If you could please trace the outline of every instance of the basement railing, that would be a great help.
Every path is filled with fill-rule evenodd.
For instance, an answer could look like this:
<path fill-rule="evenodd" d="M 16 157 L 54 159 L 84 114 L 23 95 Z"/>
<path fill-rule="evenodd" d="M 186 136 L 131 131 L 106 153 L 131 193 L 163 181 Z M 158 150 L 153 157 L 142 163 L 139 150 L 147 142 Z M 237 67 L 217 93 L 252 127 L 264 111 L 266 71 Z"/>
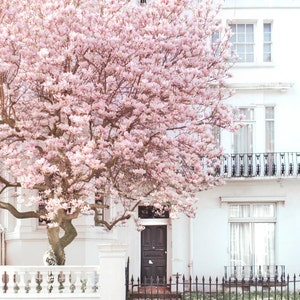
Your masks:
<path fill-rule="evenodd" d="M 228 154 L 224 155 L 221 159 L 221 163 L 220 167 L 217 171 L 217 175 L 220 175 L 228 178 L 239 177 L 300 177 L 300 152 L 278 152 L 274 153 L 250 153 Z"/>
<path fill-rule="evenodd" d="M 1 298 L 5 298 L 11 294 L 13 294 L 16 299 L 20 295 L 28 294 L 29 297 L 35 295 L 45 299 L 49 294 L 49 298 L 56 297 L 55 295 L 62 294 L 66 297 L 68 293 L 70 298 L 77 298 L 79 294 L 81 299 L 99 299 L 99 268 L 92 266 L 12 266 L 0 266 L 0 294 L 4 295 L 0 297 Z"/>

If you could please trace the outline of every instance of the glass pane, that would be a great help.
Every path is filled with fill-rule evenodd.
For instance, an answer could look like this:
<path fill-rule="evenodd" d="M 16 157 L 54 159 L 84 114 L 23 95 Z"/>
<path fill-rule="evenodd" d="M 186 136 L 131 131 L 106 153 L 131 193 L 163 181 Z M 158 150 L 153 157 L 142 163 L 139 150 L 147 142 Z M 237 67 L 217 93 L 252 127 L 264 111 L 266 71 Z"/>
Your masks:
<path fill-rule="evenodd" d="M 266 152 L 274 152 L 274 136 L 275 138 L 274 129 L 274 121 L 267 121 L 266 124 L 266 142 L 265 140 L 266 146 Z"/>
<path fill-rule="evenodd" d="M 251 227 L 249 223 L 230 223 L 230 258 L 231 266 L 248 266 L 252 265 L 251 258 L 252 241 L 251 236 Z"/>
<path fill-rule="evenodd" d="M 143 219 L 158 218 L 169 218 L 169 213 L 168 211 L 163 209 L 163 210 L 156 209 L 155 207 L 151 206 L 139 206 L 138 208 L 138 212 L 139 218 Z"/>
<path fill-rule="evenodd" d="M 254 250 L 253 248 L 254 254 L 254 265 L 259 266 L 273 266 L 275 263 L 275 223 L 254 223 Z"/>
<path fill-rule="evenodd" d="M 266 131 L 266 135 L 265 144 L 266 152 L 274 152 L 274 140 L 275 136 L 274 129 L 275 128 L 274 123 L 274 107 L 266 107 L 265 110 L 265 115 L 266 123 L 265 121 Z"/>
<path fill-rule="evenodd" d="M 239 55 L 240 53 L 242 57 L 245 52 L 245 45 L 243 44 L 237 44 L 236 47 L 237 52 Z"/>
<path fill-rule="evenodd" d="M 248 205 L 230 205 L 229 212 L 230 217 L 233 218 L 250 217 L 250 206 Z"/>
<path fill-rule="evenodd" d="M 248 62 L 254 62 L 254 56 L 251 52 L 250 54 L 247 54 L 246 57 L 245 61 Z"/>
<path fill-rule="evenodd" d="M 230 38 L 230 42 L 233 44 L 237 43 L 236 42 L 236 35 L 232 35 Z M 233 45 L 233 49 L 234 47 L 236 45 Z"/>
<path fill-rule="evenodd" d="M 271 40 L 271 33 L 264 33 L 264 42 L 270 42 Z"/>
<path fill-rule="evenodd" d="M 264 55 L 264 62 L 271 62 L 272 61 L 271 54 L 267 53 L 265 54 Z"/>
<path fill-rule="evenodd" d="M 247 33 L 246 37 L 246 41 L 249 43 L 253 43 L 254 41 L 254 37 L 253 33 Z"/>
<path fill-rule="evenodd" d="M 236 35 L 236 41 L 239 42 L 243 42 L 243 44 L 246 40 L 246 38 L 244 34 L 242 33 L 240 33 Z"/>
<path fill-rule="evenodd" d="M 237 131 L 234 135 L 234 149 L 235 153 L 252 153 L 253 149 L 253 125 L 251 124 L 246 124 L 246 125 Z"/>
<path fill-rule="evenodd" d="M 232 33 L 235 33 L 236 31 L 236 24 L 230 24 L 229 26 L 231 29 Z"/>
<path fill-rule="evenodd" d="M 274 120 L 274 107 L 265 107 L 265 117 L 266 119 L 270 119 Z"/>
<path fill-rule="evenodd" d="M 271 32 L 271 23 L 264 23 L 264 32 Z"/>
<path fill-rule="evenodd" d="M 249 33 L 253 33 L 254 30 L 253 29 L 254 25 L 253 27 L 253 24 L 246 24 L 246 32 Z"/>
<path fill-rule="evenodd" d="M 264 44 L 264 53 L 270 53 L 271 51 L 271 44 Z"/>
<path fill-rule="evenodd" d="M 247 120 L 249 121 L 254 120 L 254 109 L 252 108 L 240 108 L 239 110 L 240 114 L 244 115 L 244 119 L 245 121 Z"/>
<path fill-rule="evenodd" d="M 245 24 L 237 24 L 237 31 L 238 33 L 242 33 L 245 34 Z"/>
<path fill-rule="evenodd" d="M 272 50 L 271 46 L 272 32 L 271 23 L 265 23 L 264 26 L 264 44 L 263 61 L 266 62 L 271 62 L 272 57 L 271 54 L 271 50 Z"/>
<path fill-rule="evenodd" d="M 271 217 L 275 217 L 275 205 L 273 204 L 255 204 L 257 205 L 253 205 L 253 217 L 256 218 L 262 218 Z"/>
<path fill-rule="evenodd" d="M 253 54 L 254 50 L 254 49 L 253 45 L 248 45 L 250 44 L 246 45 L 246 50 L 247 54 Z"/>

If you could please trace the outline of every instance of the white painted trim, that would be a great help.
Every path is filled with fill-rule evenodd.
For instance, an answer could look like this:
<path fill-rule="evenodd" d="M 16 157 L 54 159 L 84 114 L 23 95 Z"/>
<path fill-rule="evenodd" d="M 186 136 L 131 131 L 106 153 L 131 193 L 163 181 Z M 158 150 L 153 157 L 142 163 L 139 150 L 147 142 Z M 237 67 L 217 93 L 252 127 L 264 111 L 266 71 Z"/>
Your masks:
<path fill-rule="evenodd" d="M 155 218 L 157 219 L 153 218 L 148 218 L 150 219 L 141 219 L 141 221 L 140 221 L 143 226 L 160 225 L 170 225 L 170 219 L 168 218 Z"/>
<path fill-rule="evenodd" d="M 231 88 L 238 90 L 276 90 L 284 92 L 293 87 L 294 84 L 290 82 L 270 82 L 252 83 L 248 83 L 244 82 L 246 83 L 228 83 L 228 87 Z"/>
<path fill-rule="evenodd" d="M 284 196 L 265 196 L 259 197 L 257 196 L 253 197 L 249 197 L 245 196 L 247 197 L 220 197 L 221 202 L 224 203 L 231 203 L 248 202 L 252 203 L 265 202 L 280 202 L 284 203 L 286 201 L 286 197 Z"/>

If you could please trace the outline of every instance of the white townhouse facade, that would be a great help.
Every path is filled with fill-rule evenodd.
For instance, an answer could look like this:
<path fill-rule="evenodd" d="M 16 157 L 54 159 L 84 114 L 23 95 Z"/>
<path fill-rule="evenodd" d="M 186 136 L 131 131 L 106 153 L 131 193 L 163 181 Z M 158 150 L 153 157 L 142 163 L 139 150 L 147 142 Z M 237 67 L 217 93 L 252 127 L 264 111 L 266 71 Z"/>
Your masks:
<path fill-rule="evenodd" d="M 233 33 L 231 43 L 239 59 L 231 71 L 233 75 L 227 85 L 235 91 L 229 102 L 236 105 L 245 116 L 245 126 L 236 133 L 220 132 L 220 142 L 226 154 L 219 172 L 225 177 L 225 185 L 199 193 L 198 214 L 192 219 L 182 217 L 176 220 L 162 219 L 151 219 L 149 215 L 142 219 L 147 231 L 130 235 L 129 244 L 129 257 L 134 258 L 130 265 L 130 273 L 143 277 L 148 275 L 167 274 L 168 278 L 179 273 L 188 276 L 216 276 L 229 278 L 235 270 L 238 278 L 243 269 L 248 277 L 252 271 L 254 276 L 261 272 L 263 276 L 272 275 L 294 274 L 300 271 L 300 261 L 298 257 L 300 250 L 299 223 L 300 203 L 300 131 L 297 125 L 297 121 L 300 111 L 300 57 L 300 41 L 297 37 L 296 23 L 300 16 L 300 0 L 225 0 L 219 21 L 230 26 Z"/>
<path fill-rule="evenodd" d="M 199 193 L 198 213 L 192 220 L 183 216 L 173 221 L 166 215 L 160 218 L 155 218 L 150 210 L 142 206 L 137 213 L 141 218 L 146 230 L 138 232 L 131 221 L 122 227 L 118 227 L 107 233 L 100 227 L 94 226 L 92 217 L 80 217 L 77 221 L 78 235 L 74 242 L 66 248 L 67 260 L 68 265 L 94 264 L 98 262 L 97 244 L 104 243 L 127 244 L 127 255 L 130 260 L 129 271 L 135 278 L 139 277 L 147 283 L 147 278 L 159 276 L 169 278 L 178 274 L 205 276 L 231 276 L 233 268 L 257 271 L 261 265 L 262 271 L 294 273 L 300 272 L 300 216 L 300 131 L 298 127 L 300 116 L 300 40 L 298 36 L 297 22 L 300 18 L 300 0 L 225 0 L 220 16 L 220 21 L 228 24 L 233 31 L 232 42 L 233 47 L 240 60 L 234 65 L 228 86 L 234 90 L 234 94 L 229 101 L 240 109 L 245 116 L 245 126 L 236 133 L 220 132 L 220 142 L 227 154 L 223 159 L 220 174 L 225 177 L 225 185 Z M 15 220 L 6 211 L 0 211 L 1 251 L 1 264 L 16 265 L 35 265 L 42 264 L 43 253 L 49 248 L 45 228 L 35 220 Z"/>

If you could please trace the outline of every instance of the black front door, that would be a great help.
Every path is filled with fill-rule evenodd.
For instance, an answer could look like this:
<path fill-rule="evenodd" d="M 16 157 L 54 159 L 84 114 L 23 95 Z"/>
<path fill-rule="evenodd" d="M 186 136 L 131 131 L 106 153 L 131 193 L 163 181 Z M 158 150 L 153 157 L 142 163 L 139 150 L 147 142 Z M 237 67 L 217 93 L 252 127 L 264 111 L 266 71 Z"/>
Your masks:
<path fill-rule="evenodd" d="M 166 282 L 167 253 L 167 225 L 158 225 L 156 226 L 146 226 L 144 230 L 141 233 L 141 280 L 143 284 L 164 283 Z"/>

